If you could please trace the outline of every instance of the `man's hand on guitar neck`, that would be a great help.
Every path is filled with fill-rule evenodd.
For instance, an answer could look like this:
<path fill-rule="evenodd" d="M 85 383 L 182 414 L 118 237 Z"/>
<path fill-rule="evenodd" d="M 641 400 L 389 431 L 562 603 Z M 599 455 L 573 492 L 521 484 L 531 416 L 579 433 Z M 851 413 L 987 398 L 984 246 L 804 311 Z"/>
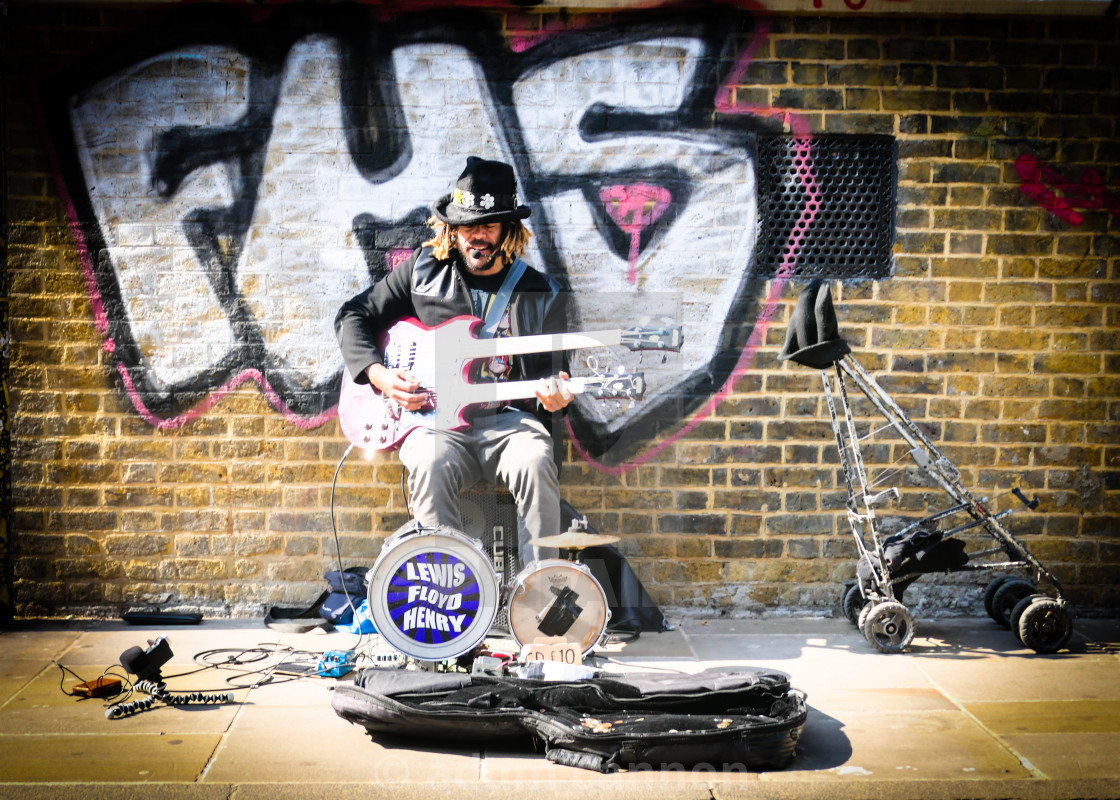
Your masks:
<path fill-rule="evenodd" d="M 536 391 L 536 397 L 546 411 L 553 413 L 566 407 L 572 400 L 574 396 L 565 382 L 571 377 L 565 372 L 560 372 L 558 376 L 540 379 Z"/>
<path fill-rule="evenodd" d="M 419 411 L 435 406 L 429 389 L 422 388 L 420 381 L 408 371 L 391 369 L 381 364 L 373 364 L 367 368 L 366 373 L 371 385 L 386 398 L 408 411 Z M 567 384 L 569 374 L 561 371 L 558 376 L 540 379 L 537 384 L 535 393 L 538 401 L 545 410 L 551 413 L 561 410 L 571 403 L 574 396 Z"/>
<path fill-rule="evenodd" d="M 422 388 L 419 380 L 413 375 L 405 370 L 396 370 L 390 369 L 381 364 L 372 364 L 365 371 L 372 386 L 388 399 L 394 402 L 402 408 L 411 411 L 418 411 L 432 405 L 431 396 L 428 390 Z"/>

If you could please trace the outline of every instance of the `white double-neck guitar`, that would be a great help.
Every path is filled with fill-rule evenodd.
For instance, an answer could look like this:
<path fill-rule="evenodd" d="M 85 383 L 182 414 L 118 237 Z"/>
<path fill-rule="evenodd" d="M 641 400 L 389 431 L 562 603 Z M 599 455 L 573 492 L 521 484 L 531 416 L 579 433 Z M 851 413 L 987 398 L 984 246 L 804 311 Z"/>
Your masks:
<path fill-rule="evenodd" d="M 367 384 L 356 384 L 344 368 L 338 411 L 341 428 L 348 440 L 360 449 L 386 450 L 395 448 L 416 427 L 451 430 L 468 426 L 467 412 L 472 406 L 494 402 L 503 403 L 534 397 L 538 381 L 532 380 L 473 383 L 468 379 L 472 361 L 485 358 L 598 347 L 623 346 L 631 350 L 679 350 L 682 343 L 680 326 L 668 325 L 582 333 L 563 333 L 489 339 L 475 336 L 482 320 L 463 315 L 431 328 L 412 318 L 400 320 L 386 331 L 382 348 L 383 362 L 388 369 L 404 369 L 416 376 L 429 396 L 429 403 L 419 411 L 409 411 L 388 400 Z M 639 399 L 645 391 L 642 373 L 621 374 L 567 379 L 566 388 L 574 394 L 587 393 L 601 399 Z"/>

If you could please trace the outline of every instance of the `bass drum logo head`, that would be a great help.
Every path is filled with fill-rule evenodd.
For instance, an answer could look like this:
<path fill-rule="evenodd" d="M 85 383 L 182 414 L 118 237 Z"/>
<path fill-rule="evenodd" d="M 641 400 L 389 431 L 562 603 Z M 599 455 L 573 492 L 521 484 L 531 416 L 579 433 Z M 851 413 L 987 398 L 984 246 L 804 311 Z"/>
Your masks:
<path fill-rule="evenodd" d="M 467 653 L 485 638 L 496 616 L 499 599 L 499 583 L 495 570 L 478 542 L 448 527 L 427 528 L 418 525 L 389 539 L 371 571 L 368 583 L 371 614 L 378 632 L 391 647 L 408 656 L 424 661 L 441 661 Z"/>

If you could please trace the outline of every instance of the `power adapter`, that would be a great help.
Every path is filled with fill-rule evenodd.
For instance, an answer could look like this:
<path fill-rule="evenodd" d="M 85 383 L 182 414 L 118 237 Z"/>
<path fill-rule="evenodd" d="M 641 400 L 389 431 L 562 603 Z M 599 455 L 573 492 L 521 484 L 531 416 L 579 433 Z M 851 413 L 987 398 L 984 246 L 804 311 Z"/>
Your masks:
<path fill-rule="evenodd" d="M 108 676 L 101 676 L 94 680 L 77 684 L 72 691 L 74 695 L 85 697 L 108 697 L 120 694 L 122 683 L 120 679 Z"/>

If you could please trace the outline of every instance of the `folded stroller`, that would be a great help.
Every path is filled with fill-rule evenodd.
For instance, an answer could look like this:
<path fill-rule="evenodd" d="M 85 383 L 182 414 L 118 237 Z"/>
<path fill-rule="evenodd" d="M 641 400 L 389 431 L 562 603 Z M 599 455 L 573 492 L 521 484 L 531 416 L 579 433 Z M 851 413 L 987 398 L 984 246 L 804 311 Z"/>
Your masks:
<path fill-rule="evenodd" d="M 994 514 L 985 498 L 974 497 L 961 483 L 961 473 L 874 379 L 851 356 L 850 346 L 840 337 L 829 286 L 815 280 L 803 291 L 795 307 L 780 358 L 819 370 L 847 489 L 847 519 L 857 547 L 857 581 L 843 587 L 841 609 L 874 648 L 885 653 L 902 652 L 914 638 L 913 615 L 903 603 L 904 590 L 924 574 L 1006 569 L 989 583 L 983 595 L 984 608 L 995 622 L 1010 629 L 1021 643 L 1039 653 L 1054 653 L 1067 645 L 1072 635 L 1073 623 L 1059 582 L 1005 526 L 1004 520 L 1017 510 L 1037 508 L 1038 499 L 1029 500 L 1018 488 L 1011 490 L 1017 505 Z M 920 474 L 950 497 L 951 504 L 886 535 L 876 509 L 902 498 L 897 485 L 882 490 L 878 485 L 900 471 L 894 460 L 884 474 L 871 481 L 860 443 L 885 431 L 896 434 L 901 459 L 912 458 Z M 849 394 L 849 384 L 861 391 L 887 424 L 860 437 Z M 990 539 L 977 548 L 975 539 Z"/>

